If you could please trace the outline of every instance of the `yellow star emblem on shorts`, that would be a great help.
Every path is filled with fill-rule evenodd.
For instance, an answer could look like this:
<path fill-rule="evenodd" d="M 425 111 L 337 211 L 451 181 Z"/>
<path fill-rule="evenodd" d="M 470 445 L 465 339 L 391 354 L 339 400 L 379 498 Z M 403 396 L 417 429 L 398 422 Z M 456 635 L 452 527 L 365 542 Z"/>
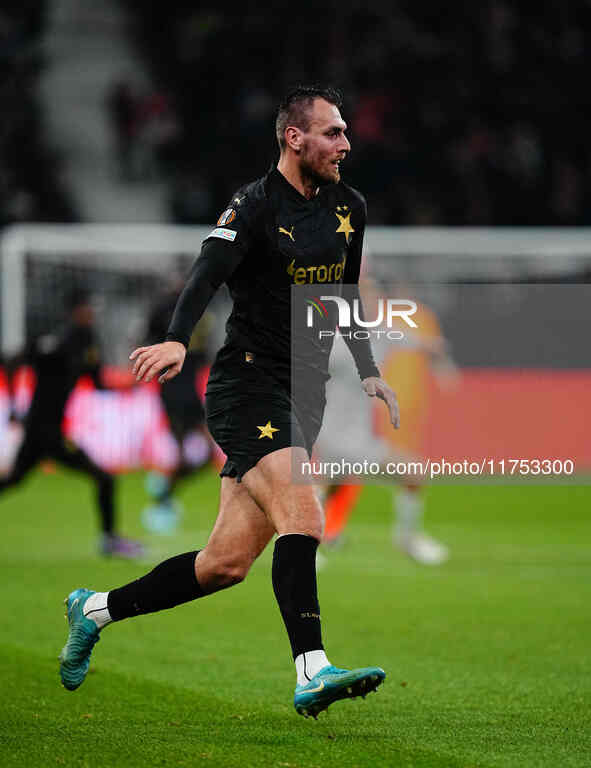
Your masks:
<path fill-rule="evenodd" d="M 337 233 L 341 232 L 345 234 L 346 241 L 348 245 L 351 233 L 355 232 L 355 230 L 352 226 L 350 222 L 350 218 L 351 214 L 350 212 L 345 216 L 338 214 L 340 213 L 335 212 L 340 224 L 336 231 Z"/>
<path fill-rule="evenodd" d="M 262 426 L 256 426 L 261 432 L 258 438 L 259 439 L 266 437 L 273 439 L 273 433 L 280 430 L 277 428 L 273 428 L 269 420 L 266 425 Z"/>

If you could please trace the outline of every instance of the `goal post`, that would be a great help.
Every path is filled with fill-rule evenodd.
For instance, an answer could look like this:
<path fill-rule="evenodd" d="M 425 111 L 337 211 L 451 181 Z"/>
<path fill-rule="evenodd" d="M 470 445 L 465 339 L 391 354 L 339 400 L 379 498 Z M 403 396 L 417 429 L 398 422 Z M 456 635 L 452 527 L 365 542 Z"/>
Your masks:
<path fill-rule="evenodd" d="M 0 317 L 1 350 L 5 355 L 18 352 L 29 337 L 50 330 L 63 319 L 65 298 L 74 285 L 83 285 L 93 296 L 106 302 L 98 313 L 98 329 L 106 342 L 110 330 L 125 336 L 129 326 L 136 327 L 141 315 L 178 265 L 179 258 L 189 263 L 195 256 L 209 228 L 159 225 L 39 225 L 10 226 L 0 237 L 0 287 L 2 302 Z M 117 350 L 110 362 L 121 362 L 121 350 Z"/>
<path fill-rule="evenodd" d="M 70 279 L 86 279 L 98 292 L 116 284 L 118 274 L 120 287 L 127 283 L 132 304 L 138 308 L 132 285 L 133 275 L 154 282 L 154 290 L 173 268 L 177 257 L 195 258 L 210 227 L 166 225 L 63 224 L 27 224 L 7 227 L 0 237 L 0 348 L 4 354 L 11 354 L 21 348 L 29 334 L 43 330 L 42 312 L 46 311 L 48 323 L 60 316 L 59 305 Z M 532 275 L 560 281 L 564 276 L 589 268 L 591 264 L 591 230 L 586 228 L 440 228 L 368 227 L 365 239 L 365 270 L 369 275 L 403 279 L 408 282 L 488 281 L 505 282 L 522 281 Z M 113 275 L 111 280 L 101 278 L 101 273 Z"/>
<path fill-rule="evenodd" d="M 591 408 L 587 394 L 591 385 L 591 357 L 586 333 L 591 321 L 591 231 L 586 228 L 545 229 L 368 227 L 365 238 L 363 275 L 383 296 L 414 298 L 432 312 L 422 329 L 440 326 L 462 376 L 453 390 L 437 389 L 427 377 L 410 381 L 405 371 L 395 375 L 405 425 L 410 423 L 413 396 L 425 395 L 421 416 L 413 435 L 422 435 L 420 444 L 409 443 L 405 450 L 460 462 L 469 457 L 494 473 L 508 459 L 535 460 L 542 458 L 574 462 L 577 472 L 591 473 Z M 27 340 L 57 328 L 65 319 L 67 293 L 80 284 L 91 294 L 105 365 L 129 370 L 128 352 L 144 340 L 147 318 L 174 271 L 187 270 L 211 228 L 168 225 L 33 225 L 12 226 L 3 232 L 0 242 L 0 344 L 5 356 L 19 351 Z M 218 349 L 224 338 L 224 321 L 228 313 L 227 297 L 222 290 L 212 305 L 214 321 L 208 330 L 210 349 Z M 344 407 L 335 414 L 335 423 L 343 424 L 342 414 L 359 403 L 358 380 L 353 376 L 343 397 Z M 406 353 L 413 349 L 403 345 L 373 352 L 395 370 Z M 335 374 L 327 389 L 329 404 L 339 400 L 329 393 L 337 386 L 339 376 Z M 341 443 L 356 441 L 343 436 Z"/>

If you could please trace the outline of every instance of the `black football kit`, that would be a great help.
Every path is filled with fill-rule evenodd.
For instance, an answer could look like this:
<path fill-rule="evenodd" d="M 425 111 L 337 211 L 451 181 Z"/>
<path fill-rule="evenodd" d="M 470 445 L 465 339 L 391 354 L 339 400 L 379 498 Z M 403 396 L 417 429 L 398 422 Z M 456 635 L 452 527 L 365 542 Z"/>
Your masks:
<path fill-rule="evenodd" d="M 208 464 L 211 456 L 209 441 L 207 443 L 207 451 L 202 454 L 199 462 L 188 462 L 185 457 L 183 442 L 193 430 L 201 430 L 205 421 L 204 405 L 196 387 L 196 381 L 199 370 L 206 364 L 205 350 L 193 341 L 191 347 L 187 352 L 182 369 L 177 376 L 160 389 L 160 397 L 168 419 L 170 430 L 178 444 L 180 459 L 175 469 L 153 494 L 158 504 L 167 507 L 172 504 L 172 494 L 179 480 L 194 473 Z M 160 342 L 167 332 L 178 298 L 178 291 L 169 291 L 157 301 L 150 314 L 148 322 L 148 344 L 155 344 Z"/>
<path fill-rule="evenodd" d="M 187 353 L 181 372 L 161 389 L 161 398 L 169 421 L 171 432 L 180 444 L 190 431 L 200 427 L 205 419 L 203 404 L 197 393 L 195 383 L 198 371 L 206 362 L 204 351 L 191 348 Z M 157 302 L 150 314 L 148 322 L 148 344 L 159 343 L 167 332 L 178 297 L 175 292 L 170 292 Z"/>
<path fill-rule="evenodd" d="M 300 446 L 311 449 L 321 424 L 331 336 L 304 332 L 304 346 L 292 345 L 300 325 L 293 323 L 293 286 L 320 285 L 320 300 L 333 295 L 328 285 L 352 286 L 348 299 L 357 297 L 365 213 L 364 198 L 344 184 L 325 186 L 312 201 L 301 196 L 276 169 L 264 177 L 238 191 L 205 242 L 176 307 L 166 338 L 187 344 L 194 327 L 218 287 L 225 281 L 235 304 L 227 323 L 227 338 L 212 367 L 206 397 L 207 426 L 228 457 L 221 475 L 240 478 L 264 456 L 283 447 Z M 370 667 L 348 672 L 331 666 L 323 653 L 316 575 L 317 537 L 292 531 L 276 537 L 273 556 L 272 583 L 297 666 L 303 661 L 294 702 L 298 713 L 315 715 L 334 701 L 373 691 L 386 675 L 380 668 Z M 247 530 L 242 519 L 241 538 L 227 559 L 214 557 L 213 566 L 195 550 L 165 560 L 144 576 L 107 593 L 104 607 L 113 621 L 166 609 L 204 596 L 243 580 L 260 536 L 269 530 L 251 515 Z M 62 682 L 73 690 L 84 678 L 95 639 L 91 638 L 81 663 L 67 655 L 77 626 L 71 619 L 72 629 L 62 656 Z M 351 350 L 361 378 L 378 375 L 367 337 L 343 335 Z M 325 309 L 322 331 L 335 331 L 337 318 Z M 305 371 L 303 392 L 294 388 L 293 371 Z M 307 667 L 307 652 L 315 652 L 316 663 L 324 665 L 316 673 Z M 323 692 L 310 709 L 300 697 Z M 212 538 L 228 545 L 228 534 L 216 528 Z M 306 309 L 303 330 L 316 331 Z M 339 325 L 351 327 L 345 312 L 339 315 Z M 208 582 L 199 583 L 202 562 Z M 314 688 L 300 681 L 301 674 Z"/>
<path fill-rule="evenodd" d="M 315 286 L 324 294 L 336 285 L 349 288 L 349 299 L 357 298 L 366 211 L 365 201 L 359 193 L 343 183 L 324 185 L 313 199 L 307 199 L 297 191 L 277 169 L 272 169 L 266 176 L 238 190 L 205 241 L 178 302 L 166 338 L 187 344 L 193 328 L 219 285 L 227 283 L 234 306 L 226 325 L 227 337 L 212 366 L 206 394 L 207 423 L 211 433 L 228 458 L 221 474 L 240 479 L 264 455 L 287 446 L 302 446 L 310 453 L 322 424 L 331 340 L 293 345 L 292 286 Z M 361 379 L 379 374 L 367 339 L 355 340 L 344 335 L 355 361 Z M 301 369 L 305 386 L 293 387 L 294 370 Z M 332 304 L 324 327 L 335 329 L 336 321 Z"/>
<path fill-rule="evenodd" d="M 43 336 L 33 342 L 23 358 L 33 366 L 36 378 L 35 392 L 24 423 L 24 436 L 11 471 L 6 477 L 0 479 L 0 492 L 19 483 L 31 469 L 44 459 L 54 459 L 67 466 L 93 476 L 97 486 L 102 532 L 111 536 L 114 525 L 114 481 L 112 476 L 100 467 L 80 448 L 63 437 L 62 424 L 66 403 L 78 379 L 84 375 L 90 375 L 97 384 L 99 379 L 99 350 L 93 329 L 86 326 L 71 325 L 61 334 Z"/>

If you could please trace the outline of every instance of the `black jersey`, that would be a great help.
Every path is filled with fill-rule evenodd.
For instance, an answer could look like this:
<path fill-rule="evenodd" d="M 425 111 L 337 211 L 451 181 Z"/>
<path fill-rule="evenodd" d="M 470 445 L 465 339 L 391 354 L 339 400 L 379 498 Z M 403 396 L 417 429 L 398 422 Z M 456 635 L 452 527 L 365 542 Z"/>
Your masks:
<path fill-rule="evenodd" d="M 225 348 L 241 349 L 272 362 L 275 369 L 289 370 L 291 350 L 291 289 L 293 285 L 351 284 L 356 286 L 359 279 L 363 238 L 366 220 L 366 205 L 362 195 L 343 183 L 324 185 L 313 199 L 307 199 L 296 190 L 276 168 L 264 177 L 240 189 L 234 196 L 207 238 L 177 305 L 166 338 L 187 344 L 193 328 L 214 292 L 222 282 L 226 282 L 233 300 L 233 308 L 227 323 Z M 368 341 L 350 345 L 361 377 L 379 376 Z M 327 375 L 328 355 L 322 353 L 315 363 L 320 374 Z"/>
<path fill-rule="evenodd" d="M 87 326 L 72 325 L 59 334 L 39 337 L 29 348 L 27 356 L 33 367 L 37 379 L 34 396 L 27 417 L 27 424 L 42 424 L 57 427 L 61 422 L 67 400 L 78 379 L 83 375 L 90 375 L 97 385 L 99 381 L 100 359 L 99 348 L 94 330 Z"/>

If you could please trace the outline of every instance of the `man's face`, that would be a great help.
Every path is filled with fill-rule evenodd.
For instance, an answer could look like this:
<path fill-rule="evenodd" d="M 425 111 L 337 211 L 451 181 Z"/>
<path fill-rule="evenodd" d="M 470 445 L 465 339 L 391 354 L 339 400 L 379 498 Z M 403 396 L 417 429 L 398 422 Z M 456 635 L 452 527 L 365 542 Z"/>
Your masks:
<path fill-rule="evenodd" d="M 346 156 L 351 148 L 345 133 L 347 126 L 343 120 L 337 107 L 318 97 L 314 102 L 309 114 L 310 123 L 307 131 L 302 134 L 302 144 L 299 156 L 300 166 L 303 173 L 315 180 L 318 185 L 340 182 L 340 171 L 339 164 Z"/>

